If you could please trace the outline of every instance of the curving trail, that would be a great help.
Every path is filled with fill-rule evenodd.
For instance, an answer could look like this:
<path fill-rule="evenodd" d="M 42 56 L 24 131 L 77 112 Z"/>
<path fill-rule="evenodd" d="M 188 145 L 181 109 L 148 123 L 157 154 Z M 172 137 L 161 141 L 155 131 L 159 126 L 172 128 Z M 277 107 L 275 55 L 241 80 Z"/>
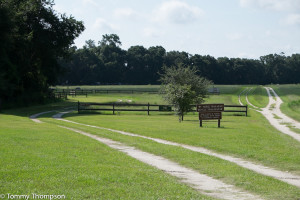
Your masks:
<path fill-rule="evenodd" d="M 249 105 L 256 109 L 260 109 L 258 107 L 250 103 L 249 99 L 248 101 L 248 96 L 249 92 L 254 88 L 251 88 L 247 91 L 246 96 L 246 100 Z"/>
<path fill-rule="evenodd" d="M 245 93 L 246 91 L 247 93 L 248 88 L 244 89 L 239 95 L 238 100 L 241 106 L 242 105 L 244 104 L 241 102 L 241 95 Z"/>
<path fill-rule="evenodd" d="M 37 118 L 41 115 L 53 112 L 55 112 L 55 110 L 51 111 L 48 111 L 35 114 L 30 116 L 29 118 L 33 121 L 37 123 L 41 123 L 43 122 L 38 119 Z"/>
<path fill-rule="evenodd" d="M 68 127 L 62 126 L 58 127 L 64 128 L 77 133 L 87 136 L 100 142 L 112 148 L 127 154 L 127 155 L 147 164 L 155 167 L 173 176 L 177 177 L 180 181 L 189 185 L 195 189 L 206 195 L 211 196 L 217 198 L 229 200 L 233 199 L 250 200 L 257 200 L 261 199 L 259 196 L 246 192 L 234 186 L 200 173 L 194 170 L 182 166 L 175 162 L 169 160 L 163 157 L 148 153 L 112 140 L 105 138 L 76 129 Z M 52 116 L 53 118 L 67 122 L 96 128 L 106 130 L 117 132 L 126 135 L 145 138 L 150 139 L 150 138 L 134 134 L 121 131 L 89 125 L 79 123 L 64 119 L 60 118 L 65 114 L 66 114 L 75 110 L 69 110 L 62 112 L 58 113 Z M 38 122 L 34 119 L 39 116 L 48 113 L 55 111 L 48 111 L 46 112 L 38 113 L 30 117 L 34 122 Z M 177 144 L 171 142 L 153 138 L 151 138 L 155 141 L 167 144 Z"/>
<path fill-rule="evenodd" d="M 269 101 L 272 97 L 270 96 L 273 96 L 273 100 L 275 97 L 276 101 L 275 104 L 275 108 L 272 110 L 274 114 L 275 114 L 281 118 L 282 118 L 280 122 L 281 123 L 286 123 L 290 124 L 295 128 L 296 128 L 300 129 L 300 122 L 297 121 L 289 117 L 283 113 L 281 112 L 280 107 L 283 102 L 281 99 L 274 90 L 275 89 L 268 87 L 270 88 L 266 88 L 267 91 L 269 96 Z"/>
<path fill-rule="evenodd" d="M 290 136 L 296 140 L 300 142 L 300 134 L 297 133 L 293 131 L 292 132 L 288 126 L 288 125 L 294 128 L 300 129 L 300 122 L 296 121 L 282 113 L 280 109 L 280 106 L 283 102 L 274 90 L 270 87 L 263 87 L 265 88 L 267 92 L 269 97 L 269 101 L 268 105 L 264 108 L 262 108 L 262 111 L 258 110 L 259 108 L 251 104 L 248 99 L 247 96 L 248 93 L 251 89 L 246 93 L 246 97 L 247 103 L 248 103 L 252 106 L 258 108 L 256 109 L 251 109 L 261 113 L 270 123 L 270 124 L 282 133 Z M 244 89 L 239 96 L 239 101 L 241 105 L 243 105 L 241 101 L 240 100 L 240 95 L 246 91 L 248 89 Z"/>
<path fill-rule="evenodd" d="M 118 133 L 125 135 L 134 137 L 138 137 L 154 141 L 158 143 L 180 147 L 196 152 L 219 158 L 236 164 L 242 167 L 253 171 L 260 174 L 271 177 L 276 179 L 298 187 L 300 188 L 300 176 L 278 170 L 258 164 L 239 158 L 231 156 L 218 153 L 205 148 L 192 146 L 178 143 L 156 138 L 149 137 L 131 133 L 126 132 L 112 129 L 75 122 L 70 120 L 63 119 L 62 116 L 75 110 L 68 110 L 70 111 L 61 112 L 53 116 L 55 119 L 79 125 L 84 126 L 105 130 Z"/>
<path fill-rule="evenodd" d="M 230 200 L 234 199 L 245 200 L 252 200 L 261 199 L 259 196 L 248 193 L 241 190 L 232 185 L 227 184 L 203 174 L 201 174 L 191 169 L 182 166 L 178 164 L 163 157 L 154 155 L 137 149 L 133 147 L 127 146 L 119 142 L 114 141 L 110 139 L 100 137 L 77 129 L 60 126 L 60 127 L 76 132 L 94 139 L 112 148 L 122 152 L 142 162 L 155 167 L 173 176 L 177 177 L 180 181 L 189 185 L 204 194 L 217 198 Z"/>
<path fill-rule="evenodd" d="M 300 123 L 292 119 L 281 112 L 280 107 L 280 106 L 283 102 L 273 89 L 269 87 L 264 87 L 267 91 L 269 98 L 269 103 L 266 108 L 263 108 L 261 112 L 268 120 L 272 126 L 273 126 L 281 132 L 288 135 L 292 137 L 296 140 L 300 142 L 300 134 L 290 130 L 290 129 L 287 125 L 300 129 Z"/>

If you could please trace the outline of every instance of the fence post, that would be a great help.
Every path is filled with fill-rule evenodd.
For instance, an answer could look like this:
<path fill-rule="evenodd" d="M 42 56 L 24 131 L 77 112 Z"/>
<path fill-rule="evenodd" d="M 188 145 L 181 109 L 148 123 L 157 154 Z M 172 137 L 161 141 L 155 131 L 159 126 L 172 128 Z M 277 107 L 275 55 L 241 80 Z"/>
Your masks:
<path fill-rule="evenodd" d="M 246 105 L 246 116 L 247 118 L 248 106 L 248 105 Z"/>
<path fill-rule="evenodd" d="M 115 104 L 113 104 L 113 116 L 115 113 Z"/>
<path fill-rule="evenodd" d="M 149 102 L 148 101 L 148 116 L 150 111 L 149 107 L 150 107 Z"/>
<path fill-rule="evenodd" d="M 80 110 L 80 104 L 78 100 L 78 114 Z"/>

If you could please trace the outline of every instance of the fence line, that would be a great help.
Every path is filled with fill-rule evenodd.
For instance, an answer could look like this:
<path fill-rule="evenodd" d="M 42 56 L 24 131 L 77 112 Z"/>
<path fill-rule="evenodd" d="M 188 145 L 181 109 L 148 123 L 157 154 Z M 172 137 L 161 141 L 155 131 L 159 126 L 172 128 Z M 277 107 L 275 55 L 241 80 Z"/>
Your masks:
<path fill-rule="evenodd" d="M 148 116 L 151 112 L 174 112 L 173 106 L 171 105 L 165 105 L 145 104 L 130 104 L 110 103 L 88 103 L 82 102 L 82 103 L 78 101 L 78 113 L 81 111 L 113 111 L 113 115 L 115 112 L 122 111 L 130 111 L 147 112 Z M 224 105 L 225 108 L 227 108 L 239 108 L 243 110 L 235 110 L 231 109 L 227 110 L 226 109 L 223 111 L 226 112 L 234 112 L 245 113 L 245 116 L 247 116 L 248 110 L 248 106 L 236 105 Z M 123 108 L 126 107 L 139 107 L 135 109 L 131 108 Z M 189 112 L 198 112 L 194 109 Z M 192 105 L 196 109 L 196 105 Z M 153 107 L 157 107 L 154 110 Z"/>
<path fill-rule="evenodd" d="M 67 96 L 71 96 L 74 97 L 74 96 L 76 97 L 78 95 L 85 95 L 87 98 L 88 93 L 87 92 L 72 90 L 71 90 L 67 92 L 66 91 L 58 92 L 56 91 L 54 92 L 55 96 L 66 96 L 67 99 Z"/>
<path fill-rule="evenodd" d="M 138 93 L 147 93 L 158 94 L 161 92 L 158 90 L 141 90 L 135 89 L 130 90 L 114 89 L 52 89 L 56 92 L 70 93 L 72 91 L 76 91 L 76 93 L 81 94 L 79 93 L 96 94 L 101 94 L 118 93 L 127 93 L 131 94 Z M 213 89 L 209 89 L 208 92 L 210 94 L 215 94 L 219 95 L 220 93 L 220 91 L 216 88 L 211 88 Z"/>

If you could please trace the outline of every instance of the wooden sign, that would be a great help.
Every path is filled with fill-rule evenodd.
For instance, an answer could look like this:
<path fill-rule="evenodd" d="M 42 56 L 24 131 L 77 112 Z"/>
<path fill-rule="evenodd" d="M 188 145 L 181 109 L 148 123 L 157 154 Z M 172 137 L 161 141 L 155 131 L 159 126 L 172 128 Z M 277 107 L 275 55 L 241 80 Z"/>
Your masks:
<path fill-rule="evenodd" d="M 199 112 L 199 120 L 218 120 L 222 119 L 222 113 L 220 112 Z"/>
<path fill-rule="evenodd" d="M 197 105 L 197 112 L 223 112 L 224 110 L 224 104 L 201 104 Z"/>
<path fill-rule="evenodd" d="M 218 120 L 218 126 L 220 129 L 220 121 L 222 118 L 222 113 L 224 110 L 224 104 L 201 104 L 197 105 L 197 112 L 199 112 L 199 115 L 200 127 L 202 127 L 202 120 Z"/>

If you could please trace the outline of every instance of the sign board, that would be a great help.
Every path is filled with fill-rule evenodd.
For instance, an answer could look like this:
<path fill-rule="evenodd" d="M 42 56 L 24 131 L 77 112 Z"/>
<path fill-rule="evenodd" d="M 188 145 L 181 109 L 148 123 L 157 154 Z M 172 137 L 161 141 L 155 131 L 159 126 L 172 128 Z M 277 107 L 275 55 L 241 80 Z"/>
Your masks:
<path fill-rule="evenodd" d="M 222 119 L 222 113 L 220 112 L 199 112 L 199 120 L 218 120 Z"/>
<path fill-rule="evenodd" d="M 224 104 L 201 104 L 197 105 L 197 112 L 223 112 L 224 110 Z"/>
<path fill-rule="evenodd" d="M 161 105 L 159 107 L 159 111 L 172 111 L 172 107 L 171 106 L 167 106 Z"/>

